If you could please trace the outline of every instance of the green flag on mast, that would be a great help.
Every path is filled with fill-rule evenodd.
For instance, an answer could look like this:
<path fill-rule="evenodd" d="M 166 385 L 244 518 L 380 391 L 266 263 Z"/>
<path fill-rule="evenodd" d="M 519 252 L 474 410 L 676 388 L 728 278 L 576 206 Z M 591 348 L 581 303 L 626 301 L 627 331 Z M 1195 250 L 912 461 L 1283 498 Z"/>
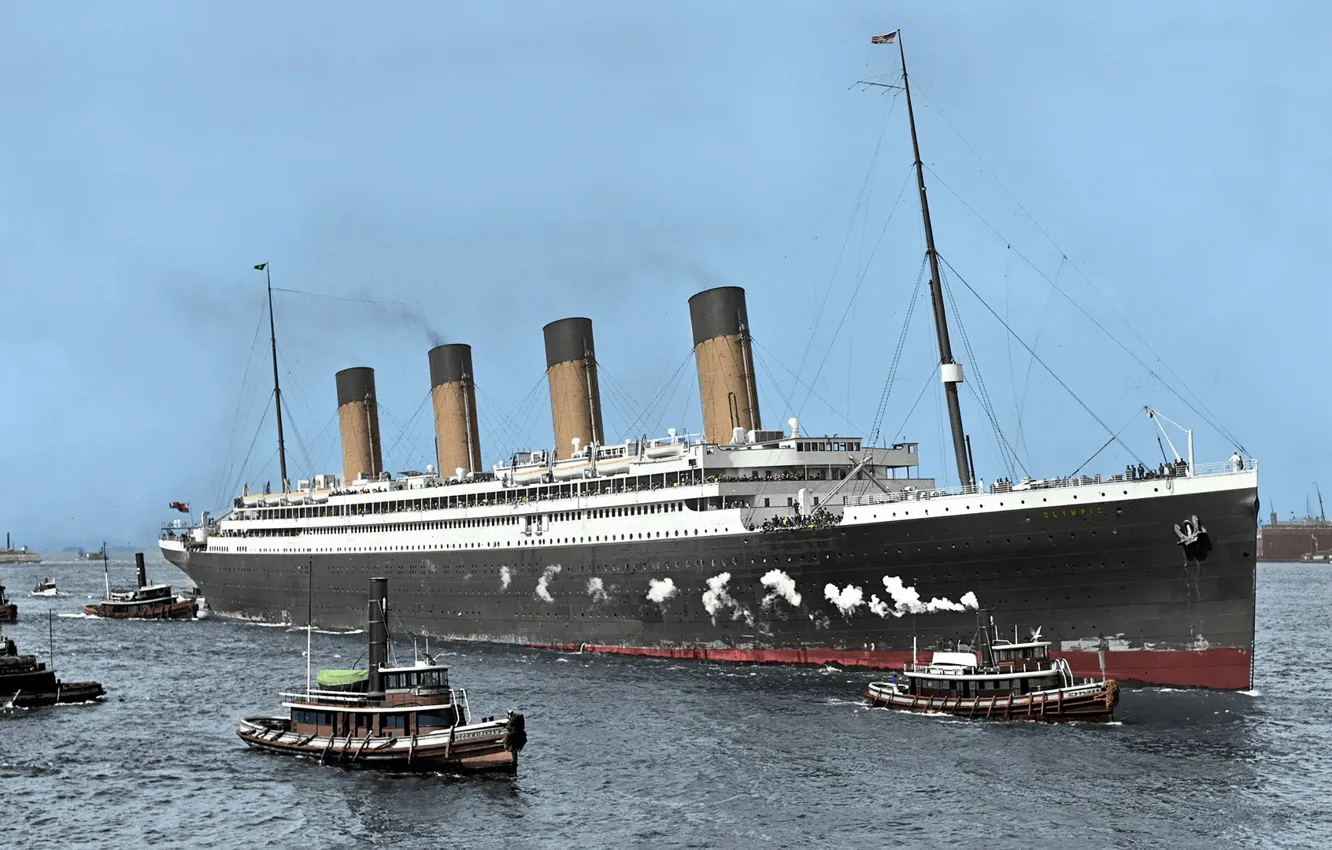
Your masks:
<path fill-rule="evenodd" d="M 267 263 L 260 263 L 262 264 L 255 265 L 254 268 L 256 270 L 265 270 Z"/>

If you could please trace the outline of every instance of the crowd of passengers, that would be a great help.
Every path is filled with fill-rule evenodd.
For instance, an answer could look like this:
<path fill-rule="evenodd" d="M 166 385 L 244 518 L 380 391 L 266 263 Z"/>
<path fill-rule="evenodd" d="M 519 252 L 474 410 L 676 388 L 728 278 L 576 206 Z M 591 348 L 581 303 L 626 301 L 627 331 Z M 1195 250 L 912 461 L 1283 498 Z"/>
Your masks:
<path fill-rule="evenodd" d="M 770 518 L 764 521 L 761 530 L 765 532 L 794 529 L 808 529 L 832 527 L 840 524 L 842 518 L 840 514 L 835 514 L 819 506 L 811 515 L 804 515 L 797 513 L 792 516 L 781 516 Z"/>
<path fill-rule="evenodd" d="M 1125 479 L 1131 481 L 1159 478 L 1184 477 L 1188 475 L 1188 464 L 1182 458 L 1171 464 L 1161 463 L 1156 470 L 1147 469 L 1141 461 L 1136 468 L 1130 464 L 1126 466 Z"/>
<path fill-rule="evenodd" d="M 756 470 L 752 471 L 747 475 L 726 473 L 710 476 L 705 480 L 709 483 L 739 482 L 752 481 L 786 481 L 809 480 L 803 469 L 784 469 L 779 473 L 775 473 L 770 470 L 766 470 L 762 473 Z M 813 480 L 823 480 L 821 477 Z"/>

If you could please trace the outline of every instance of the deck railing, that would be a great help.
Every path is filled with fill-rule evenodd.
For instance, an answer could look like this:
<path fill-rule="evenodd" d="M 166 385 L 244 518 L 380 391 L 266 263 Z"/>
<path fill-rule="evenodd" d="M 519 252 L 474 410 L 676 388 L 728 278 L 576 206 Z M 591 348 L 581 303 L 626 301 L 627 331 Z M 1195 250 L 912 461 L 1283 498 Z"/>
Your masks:
<path fill-rule="evenodd" d="M 311 703 L 319 703 L 352 706 L 360 706 L 380 703 L 378 699 L 372 700 L 367 694 L 353 692 L 324 690 L 315 688 L 309 690 L 302 684 L 285 689 L 279 694 L 284 700 Z"/>
<path fill-rule="evenodd" d="M 889 494 L 875 493 L 846 497 L 844 505 L 851 506 L 872 505 L 913 501 L 924 501 L 942 497 L 975 494 L 982 491 L 973 485 L 925 490 L 906 489 Z M 1121 482 L 1125 480 L 1121 474 L 1108 477 L 1083 475 L 1076 477 L 1010 482 L 989 485 L 988 493 L 1019 492 L 1087 486 L 1102 486 L 1111 482 Z M 1192 476 L 1165 475 L 1156 477 L 1154 470 L 1150 479 L 1135 478 L 1135 482 L 1145 480 L 1165 480 L 1178 477 L 1202 477 L 1257 470 L 1257 461 L 1251 457 L 1238 461 L 1224 461 L 1195 464 Z"/>

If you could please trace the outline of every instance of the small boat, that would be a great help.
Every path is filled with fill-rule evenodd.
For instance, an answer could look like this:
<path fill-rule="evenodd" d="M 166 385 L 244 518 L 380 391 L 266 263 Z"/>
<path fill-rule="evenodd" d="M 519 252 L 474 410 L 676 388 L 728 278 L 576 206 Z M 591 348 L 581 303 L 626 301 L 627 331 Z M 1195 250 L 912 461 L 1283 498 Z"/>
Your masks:
<path fill-rule="evenodd" d="M 450 686 L 447 667 L 435 663 L 429 656 L 406 667 L 389 663 L 387 578 L 371 578 L 367 631 L 369 636 L 368 670 L 320 670 L 312 688 L 308 669 L 306 687 L 281 694 L 289 716 L 243 718 L 236 734 L 251 748 L 270 753 L 316 758 L 321 763 L 345 767 L 425 772 L 516 772 L 518 756 L 526 741 L 524 716 L 511 711 L 506 717 L 473 719 L 466 691 Z"/>
<path fill-rule="evenodd" d="M 4 586 L 0 584 L 0 623 L 17 623 L 18 606 L 8 599 Z"/>
<path fill-rule="evenodd" d="M 31 594 L 33 597 L 55 597 L 60 594 L 55 583 L 51 578 L 40 578 L 37 582 Z"/>
<path fill-rule="evenodd" d="M 148 584 L 143 553 L 135 553 L 138 582 L 138 587 L 112 587 L 109 582 L 109 569 L 104 566 L 107 571 L 105 597 L 100 602 L 84 606 L 85 613 L 95 616 L 120 619 L 160 619 L 183 620 L 195 619 L 198 613 L 199 601 L 197 597 L 173 593 L 169 584 Z"/>
<path fill-rule="evenodd" d="M 32 655 L 20 655 L 13 640 L 0 635 L 0 708 L 28 708 L 64 704 L 86 703 L 99 700 L 106 694 L 100 683 L 92 682 L 65 683 L 57 679 L 54 671 L 49 669 Z"/>
<path fill-rule="evenodd" d="M 969 718 L 1047 721 L 1111 721 L 1119 698 L 1119 686 L 1116 680 L 1074 678 L 1066 660 L 1049 656 L 1050 641 L 1041 641 L 1039 627 L 1027 642 L 1003 639 L 985 629 L 977 629 L 983 660 L 971 651 L 934 652 L 928 665 L 913 663 L 888 682 L 872 682 L 865 696 L 872 705 L 921 713 L 946 714 Z"/>

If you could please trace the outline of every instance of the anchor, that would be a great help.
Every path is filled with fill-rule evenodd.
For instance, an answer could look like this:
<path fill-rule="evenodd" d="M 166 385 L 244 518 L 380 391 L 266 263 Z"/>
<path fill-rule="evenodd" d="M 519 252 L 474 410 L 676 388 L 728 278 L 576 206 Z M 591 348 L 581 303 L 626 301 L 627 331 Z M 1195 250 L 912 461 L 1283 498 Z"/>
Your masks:
<path fill-rule="evenodd" d="M 1175 524 L 1174 529 L 1177 536 L 1177 543 L 1183 548 L 1186 559 L 1186 566 L 1190 563 L 1204 560 L 1212 547 L 1206 528 L 1201 524 L 1197 516 L 1193 515 L 1181 523 Z"/>

